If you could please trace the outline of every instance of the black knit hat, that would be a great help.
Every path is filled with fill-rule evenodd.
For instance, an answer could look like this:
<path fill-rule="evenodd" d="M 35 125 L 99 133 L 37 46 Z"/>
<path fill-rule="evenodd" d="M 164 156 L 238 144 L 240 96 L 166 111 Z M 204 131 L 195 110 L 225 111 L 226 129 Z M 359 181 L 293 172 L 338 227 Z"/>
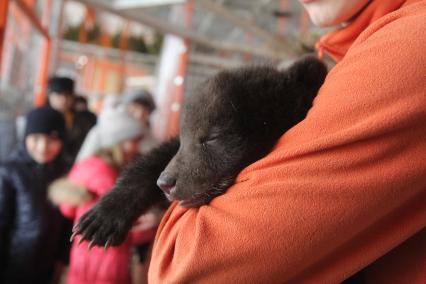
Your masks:
<path fill-rule="evenodd" d="M 64 140 L 65 136 L 65 121 L 63 115 L 59 112 L 51 108 L 47 107 L 43 107 L 34 109 L 27 114 L 26 119 L 25 137 L 31 134 L 46 134 L 52 136 L 56 136 L 62 140 Z"/>
<path fill-rule="evenodd" d="M 49 95 L 53 92 L 66 94 L 70 95 L 74 95 L 74 80 L 70 78 L 66 77 L 51 77 L 48 81 L 48 87 L 47 85 L 48 93 Z"/>

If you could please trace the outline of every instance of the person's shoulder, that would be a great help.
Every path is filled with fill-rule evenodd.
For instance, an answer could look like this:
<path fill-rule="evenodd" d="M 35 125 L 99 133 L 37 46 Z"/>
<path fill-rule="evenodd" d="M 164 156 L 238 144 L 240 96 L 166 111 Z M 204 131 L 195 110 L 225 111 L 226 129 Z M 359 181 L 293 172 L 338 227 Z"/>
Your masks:
<path fill-rule="evenodd" d="M 27 167 L 25 166 L 27 163 L 18 157 L 14 155 L 10 155 L 9 157 L 2 161 L 0 161 L 0 179 L 7 181 L 11 183 L 15 183 L 12 181 L 21 180 L 22 180 L 22 177 L 25 173 L 25 171 Z"/>
<path fill-rule="evenodd" d="M 12 164 L 11 161 L 7 160 L 3 160 L 5 161 L 0 161 L 0 179 L 7 179 L 11 170 L 15 168 L 12 161 Z"/>
<path fill-rule="evenodd" d="M 426 1 L 421 1 L 402 8 L 394 14 L 389 15 L 386 23 L 378 32 L 384 34 L 393 39 L 406 42 L 408 46 L 418 47 L 422 47 L 423 51 L 426 41 Z"/>
<path fill-rule="evenodd" d="M 116 175 L 116 171 L 103 159 L 95 155 L 90 157 L 89 157 L 78 162 L 73 166 L 69 174 L 70 178 L 80 179 L 84 180 L 94 178 L 98 178 L 98 175 L 102 174 L 107 175 Z"/>
<path fill-rule="evenodd" d="M 69 180 L 78 184 L 86 187 L 90 191 L 99 195 L 101 195 L 108 191 L 114 184 L 119 173 L 112 167 L 103 159 L 97 156 L 93 156 L 86 159 L 80 161 L 75 164 L 72 168 L 68 176 Z"/>
<path fill-rule="evenodd" d="M 75 112 L 74 114 L 76 118 L 83 119 L 95 120 L 96 122 L 97 116 L 95 114 L 89 111 L 77 111 L 79 112 Z"/>
<path fill-rule="evenodd" d="M 422 55 L 426 41 L 426 1 L 412 1 L 415 2 L 402 7 L 396 11 L 385 16 L 379 19 L 372 24 L 358 37 L 353 46 L 353 48 L 357 48 L 359 46 L 367 47 L 368 46 L 374 48 L 375 46 L 387 48 L 384 52 L 386 55 L 386 50 L 390 51 L 395 50 L 400 50 L 402 54 L 413 54 Z"/>
<path fill-rule="evenodd" d="M 6 157 L 6 158 L 0 161 L 0 171 L 3 172 L 10 172 L 22 167 L 24 165 L 29 163 L 27 155 L 24 155 L 23 151 L 24 150 L 19 147 L 15 149 Z"/>
<path fill-rule="evenodd" d="M 107 167 L 107 166 L 106 162 L 102 159 L 94 155 L 93 155 L 74 164 L 74 165 L 71 170 L 71 172 L 74 171 L 78 171 L 97 170 L 101 168 Z"/>
<path fill-rule="evenodd" d="M 426 54 L 424 50 L 426 43 L 426 10 L 425 1 L 422 1 L 402 7 L 402 8 L 379 19 L 369 26 L 357 39 L 350 48 L 341 62 L 341 68 L 348 67 L 352 67 L 363 72 L 363 77 L 367 76 L 366 71 L 370 70 L 369 76 L 373 79 L 386 78 L 386 80 L 395 80 L 401 88 L 405 85 L 412 84 L 419 86 L 418 81 L 424 77 L 424 63 L 426 59 Z"/>
<path fill-rule="evenodd" d="M 77 112 L 74 112 L 74 123 L 79 127 L 84 127 L 85 129 L 89 129 L 95 125 L 97 121 L 97 116 L 93 113 L 89 111 L 81 111 Z"/>

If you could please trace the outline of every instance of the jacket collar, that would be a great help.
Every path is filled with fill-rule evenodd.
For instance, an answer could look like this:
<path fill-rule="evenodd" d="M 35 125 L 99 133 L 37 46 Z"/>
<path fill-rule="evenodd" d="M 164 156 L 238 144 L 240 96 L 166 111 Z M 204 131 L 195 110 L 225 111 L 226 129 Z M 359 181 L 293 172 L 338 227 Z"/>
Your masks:
<path fill-rule="evenodd" d="M 13 153 L 9 156 L 9 160 L 14 160 L 24 164 L 33 169 L 36 169 L 41 171 L 45 171 L 54 175 L 57 173 L 61 173 L 65 171 L 65 166 L 62 159 L 61 153 L 53 162 L 45 164 L 40 164 L 35 161 L 30 155 L 26 149 L 24 143 L 21 143 Z"/>
<path fill-rule="evenodd" d="M 400 8 L 400 7 L 408 2 L 416 2 L 411 0 L 372 0 L 363 10 L 351 23 L 344 27 L 329 33 L 324 36 L 317 42 L 316 47 L 318 50 L 319 57 L 323 57 L 324 53 L 327 53 L 331 58 L 337 62 L 341 60 L 358 36 L 369 26 L 375 21 L 380 18 Z"/>

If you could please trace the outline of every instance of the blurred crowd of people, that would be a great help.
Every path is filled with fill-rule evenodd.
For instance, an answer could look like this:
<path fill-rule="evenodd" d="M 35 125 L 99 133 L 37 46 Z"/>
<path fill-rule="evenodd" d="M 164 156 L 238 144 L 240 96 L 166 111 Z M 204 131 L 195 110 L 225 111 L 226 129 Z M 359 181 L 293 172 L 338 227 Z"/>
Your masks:
<path fill-rule="evenodd" d="M 21 141 L 7 159 L 0 163 L 0 283 L 57 283 L 64 280 L 68 283 L 131 283 L 131 269 L 133 256 L 139 259 L 140 264 L 144 264 L 149 257 L 149 250 L 163 211 L 161 208 L 154 208 L 146 214 L 140 217 L 123 245 L 105 250 L 80 241 L 77 236 L 70 245 L 73 224 L 103 196 L 111 190 L 122 169 L 140 155 L 144 154 L 158 143 L 151 133 L 150 116 L 156 107 L 151 94 L 144 90 L 123 95 L 106 98 L 98 116 L 88 110 L 88 103 L 85 97 L 76 95 L 74 89 L 75 83 L 72 79 L 64 77 L 52 77 L 48 82 L 48 94 L 45 106 L 31 110 L 18 125 L 18 132 Z M 146 269 L 138 269 L 142 283 L 146 278 Z"/>

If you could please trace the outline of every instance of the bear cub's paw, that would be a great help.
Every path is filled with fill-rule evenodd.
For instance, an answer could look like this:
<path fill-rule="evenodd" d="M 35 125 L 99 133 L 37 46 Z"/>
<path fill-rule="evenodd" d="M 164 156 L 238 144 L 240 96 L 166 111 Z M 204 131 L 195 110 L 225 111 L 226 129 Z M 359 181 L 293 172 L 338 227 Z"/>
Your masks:
<path fill-rule="evenodd" d="M 78 224 L 73 229 L 73 234 L 71 238 L 71 242 L 75 235 L 81 235 L 80 238 L 79 243 L 85 240 L 89 242 L 89 250 L 93 245 L 104 246 L 106 250 L 110 246 L 117 246 L 124 242 L 132 225 L 133 218 L 126 218 L 126 209 L 120 204 L 120 208 L 116 208 L 117 203 L 105 201 L 101 202 L 94 206 L 91 210 L 87 212 L 80 218 Z"/>

